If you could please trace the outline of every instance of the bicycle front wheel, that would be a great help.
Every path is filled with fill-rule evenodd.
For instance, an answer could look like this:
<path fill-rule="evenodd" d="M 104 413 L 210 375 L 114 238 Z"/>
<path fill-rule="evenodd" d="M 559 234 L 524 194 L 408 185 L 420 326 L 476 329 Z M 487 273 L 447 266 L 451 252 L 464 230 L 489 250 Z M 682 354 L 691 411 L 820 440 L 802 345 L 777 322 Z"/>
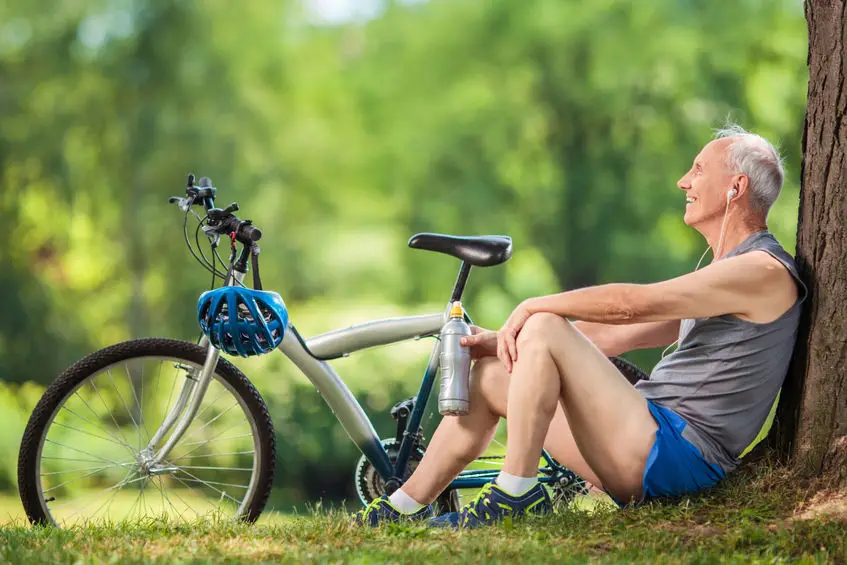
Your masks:
<path fill-rule="evenodd" d="M 225 359 L 219 359 L 203 401 L 190 427 L 164 460 L 154 463 L 155 448 L 148 447 L 151 438 L 180 401 L 181 394 L 187 397 L 205 360 L 206 349 L 194 344 L 175 340 L 152 338 L 125 342 L 100 350 L 71 366 L 46 391 L 30 417 L 20 448 L 18 471 L 19 489 L 23 505 L 31 523 L 67 526 L 77 523 L 134 521 L 152 519 L 183 522 L 213 515 L 255 521 L 263 510 L 270 492 L 275 462 L 274 432 L 266 405 L 254 387 L 240 371 Z"/>

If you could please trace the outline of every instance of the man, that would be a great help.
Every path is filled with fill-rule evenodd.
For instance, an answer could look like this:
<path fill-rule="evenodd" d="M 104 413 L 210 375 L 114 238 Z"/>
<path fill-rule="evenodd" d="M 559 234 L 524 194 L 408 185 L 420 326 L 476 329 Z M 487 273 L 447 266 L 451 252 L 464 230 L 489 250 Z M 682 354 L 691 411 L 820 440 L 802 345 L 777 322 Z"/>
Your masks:
<path fill-rule="evenodd" d="M 780 157 L 770 142 L 735 125 L 723 130 L 697 155 L 690 170 L 676 183 L 686 196 L 685 223 L 701 233 L 714 253 L 713 263 L 687 275 L 654 284 L 609 284 L 529 299 L 518 305 L 498 332 L 479 329 L 465 340 L 476 360 L 471 377 L 470 414 L 442 419 L 418 468 L 401 489 L 376 501 L 357 515 L 357 521 L 373 525 L 406 517 L 425 518 L 433 515 L 429 505 L 460 471 L 488 447 L 500 418 L 507 418 L 508 444 L 502 473 L 461 511 L 432 519 L 433 524 L 472 527 L 496 522 L 506 516 L 549 512 L 549 495 L 536 478 L 542 446 L 560 462 L 606 492 L 620 504 L 693 492 L 714 485 L 738 464 L 738 455 L 758 435 L 784 379 L 794 344 L 805 289 L 790 257 L 767 230 L 766 217 L 781 189 L 784 173 Z M 678 349 L 659 362 L 648 379 L 632 387 L 607 358 L 632 349 L 666 346 L 678 341 Z"/>

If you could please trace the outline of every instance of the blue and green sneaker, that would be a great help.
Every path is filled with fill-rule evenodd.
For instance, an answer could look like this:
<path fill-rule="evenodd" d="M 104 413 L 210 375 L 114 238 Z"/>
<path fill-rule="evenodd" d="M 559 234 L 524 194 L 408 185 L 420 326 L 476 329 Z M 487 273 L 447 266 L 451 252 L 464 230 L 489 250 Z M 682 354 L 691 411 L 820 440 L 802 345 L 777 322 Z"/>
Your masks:
<path fill-rule="evenodd" d="M 379 498 L 375 499 L 365 508 L 356 513 L 351 519 L 351 523 L 355 525 L 376 527 L 383 523 L 409 521 L 418 521 L 432 518 L 434 514 L 431 506 L 427 505 L 411 515 L 402 513 L 391 504 L 388 495 L 384 495 Z"/>
<path fill-rule="evenodd" d="M 430 520 L 429 525 L 436 527 L 446 527 L 470 529 L 499 522 L 508 516 L 516 518 L 528 515 L 544 515 L 552 512 L 552 504 L 544 485 L 538 483 L 520 496 L 513 496 L 507 493 L 494 482 L 485 485 L 473 500 L 467 504 L 458 512 L 447 513 Z"/>

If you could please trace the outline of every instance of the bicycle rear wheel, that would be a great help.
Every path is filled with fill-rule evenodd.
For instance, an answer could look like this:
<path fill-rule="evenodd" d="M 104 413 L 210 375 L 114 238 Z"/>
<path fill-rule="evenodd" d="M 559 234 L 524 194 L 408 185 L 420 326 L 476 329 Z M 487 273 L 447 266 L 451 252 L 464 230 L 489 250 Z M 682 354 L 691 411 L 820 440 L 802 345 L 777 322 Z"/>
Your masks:
<path fill-rule="evenodd" d="M 193 380 L 205 361 L 206 349 L 188 342 L 153 338 L 129 341 L 102 349 L 71 366 L 47 389 L 30 418 L 22 440 L 18 468 L 19 491 L 25 511 L 32 523 L 67 526 L 77 523 L 132 521 L 158 519 L 180 522 L 213 515 L 255 521 L 268 500 L 274 470 L 275 450 L 273 427 L 264 401 L 248 379 L 226 359 L 219 359 L 203 401 L 190 427 L 165 460 L 152 465 L 153 450 L 144 448 L 174 406 L 187 379 Z"/>

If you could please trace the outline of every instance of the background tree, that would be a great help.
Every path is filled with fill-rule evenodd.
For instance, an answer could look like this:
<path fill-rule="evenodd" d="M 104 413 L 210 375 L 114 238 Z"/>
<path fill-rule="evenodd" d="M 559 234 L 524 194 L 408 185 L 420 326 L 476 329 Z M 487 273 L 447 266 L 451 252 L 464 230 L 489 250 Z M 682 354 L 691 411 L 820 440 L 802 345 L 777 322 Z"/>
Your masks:
<path fill-rule="evenodd" d="M 847 229 L 844 224 L 847 219 L 847 7 L 843 1 L 827 0 L 807 0 L 805 9 L 809 35 L 809 85 L 803 144 L 802 180 L 796 250 L 799 269 L 811 292 L 805 310 L 792 369 L 783 394 L 779 415 L 781 421 L 778 439 L 784 453 L 793 455 L 797 466 L 807 475 L 828 474 L 838 482 L 847 483 L 847 309 Z"/>
<path fill-rule="evenodd" d="M 186 172 L 211 176 L 224 204 L 238 200 L 242 214 L 264 228 L 262 274 L 285 299 L 295 324 L 306 335 L 375 317 L 439 311 L 459 265 L 449 257 L 407 249 L 406 240 L 418 230 L 473 234 L 506 232 L 515 239 L 514 257 L 502 267 L 474 270 L 465 300 L 476 322 L 497 328 L 518 301 L 531 296 L 598 282 L 658 280 L 691 271 L 706 244 L 682 222 L 684 196 L 673 185 L 727 114 L 779 144 L 789 164 L 786 188 L 769 217 L 770 228 L 790 251 L 796 229 L 802 115 L 807 81 L 805 21 L 797 0 L 710 2 L 603 0 L 446 0 L 366 2 L 376 9 L 360 17 L 324 18 L 311 0 L 177 2 L 161 0 L 6 0 L 0 3 L 0 216 L 5 224 L 0 249 L 0 453 L 0 489 L 14 487 L 14 463 L 22 429 L 41 388 L 72 362 L 100 347 L 144 334 L 196 338 L 196 296 L 211 283 L 207 273 L 192 263 L 182 241 L 182 217 L 166 198 L 182 191 Z M 276 355 L 239 363 L 272 407 L 280 454 L 276 504 L 349 496 L 356 451 L 313 388 Z M 414 393 L 430 343 L 423 342 L 358 354 L 335 362 L 384 436 L 393 433 L 386 409 Z M 640 351 L 630 357 L 647 370 L 657 361 L 659 351 Z"/>

